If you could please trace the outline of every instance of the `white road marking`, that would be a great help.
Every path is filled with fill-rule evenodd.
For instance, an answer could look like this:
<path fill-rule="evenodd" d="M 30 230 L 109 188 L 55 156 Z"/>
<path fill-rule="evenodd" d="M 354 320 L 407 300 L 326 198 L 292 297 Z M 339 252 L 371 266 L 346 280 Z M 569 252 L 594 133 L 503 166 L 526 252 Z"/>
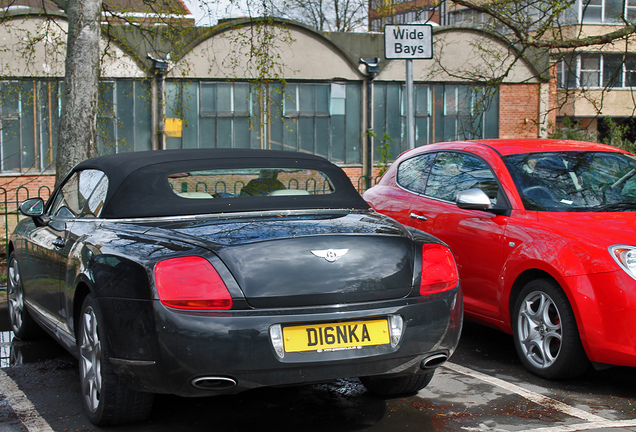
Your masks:
<path fill-rule="evenodd" d="M 573 432 L 589 430 L 595 430 L 617 428 L 636 427 L 636 420 L 622 420 L 616 421 L 607 420 L 600 422 L 594 422 L 550 427 L 530 429 L 518 432 Z"/>
<path fill-rule="evenodd" d="M 17 415 L 29 432 L 54 432 L 45 419 L 41 417 L 36 409 L 24 393 L 20 390 L 16 384 L 4 371 L 0 370 L 0 393 L 4 396 L 6 401 Z"/>
<path fill-rule="evenodd" d="M 636 427 L 636 419 L 614 421 L 606 419 L 571 406 L 546 396 L 525 389 L 517 385 L 508 382 L 473 370 L 450 362 L 446 362 L 443 367 L 460 374 L 473 377 L 509 391 L 542 406 L 557 410 L 567 415 L 589 421 L 585 423 L 528 429 L 518 432 L 571 432 L 598 429 L 606 429 L 617 428 Z M 478 427 L 463 427 L 462 429 L 473 432 L 477 432 L 488 431 L 492 432 L 497 430 L 482 424 Z"/>

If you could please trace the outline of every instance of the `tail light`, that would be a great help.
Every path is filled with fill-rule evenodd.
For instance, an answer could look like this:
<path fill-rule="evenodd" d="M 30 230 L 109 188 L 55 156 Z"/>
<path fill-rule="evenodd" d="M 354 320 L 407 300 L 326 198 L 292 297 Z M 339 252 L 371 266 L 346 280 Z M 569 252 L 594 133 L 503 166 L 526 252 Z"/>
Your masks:
<path fill-rule="evenodd" d="M 155 276 L 155 282 L 160 302 L 171 308 L 197 310 L 223 310 L 232 308 L 232 298 L 226 286 L 218 273 L 209 261 L 201 257 L 192 256 L 164 260 L 156 264 L 154 272 Z"/>
<path fill-rule="evenodd" d="M 458 282 L 458 271 L 451 251 L 442 244 L 423 244 L 422 253 L 422 271 L 420 289 L 420 295 L 429 295 L 449 290 L 456 286 Z"/>

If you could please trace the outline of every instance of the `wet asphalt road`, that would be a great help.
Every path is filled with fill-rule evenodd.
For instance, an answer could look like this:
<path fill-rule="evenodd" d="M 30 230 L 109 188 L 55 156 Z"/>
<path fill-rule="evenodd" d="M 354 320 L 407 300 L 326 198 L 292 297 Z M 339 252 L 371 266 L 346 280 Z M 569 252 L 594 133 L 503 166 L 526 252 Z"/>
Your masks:
<path fill-rule="evenodd" d="M 510 431 L 557 432 L 582 430 L 624 432 L 636 430 L 636 370 L 621 368 L 589 372 L 575 380 L 552 382 L 540 379 L 526 372 L 517 359 L 510 336 L 473 324 L 466 324 L 460 345 L 450 362 L 439 369 L 430 385 L 415 396 L 385 400 L 369 394 L 356 379 L 343 380 L 328 384 L 283 388 L 259 389 L 231 396 L 190 399 L 161 395 L 156 398 L 155 407 L 149 420 L 139 424 L 107 429 L 125 432 L 202 431 L 250 431 L 270 429 L 280 431 Z M 76 361 L 50 339 L 27 343 L 13 340 L 11 333 L 4 331 L 0 342 L 2 365 L 0 372 L 0 432 L 29 431 L 90 431 L 103 430 L 93 426 L 82 413 Z M 0 302 L 0 330 L 6 330 L 6 306 Z"/>

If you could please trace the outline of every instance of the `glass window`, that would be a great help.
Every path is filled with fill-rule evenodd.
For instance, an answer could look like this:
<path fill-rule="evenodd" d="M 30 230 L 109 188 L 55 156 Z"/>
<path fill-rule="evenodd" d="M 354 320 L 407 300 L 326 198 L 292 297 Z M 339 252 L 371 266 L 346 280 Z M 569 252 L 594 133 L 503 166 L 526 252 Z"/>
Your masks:
<path fill-rule="evenodd" d="M 636 56 L 632 54 L 626 56 L 625 61 L 625 87 L 636 87 Z"/>
<path fill-rule="evenodd" d="M 599 23 L 603 22 L 603 0 L 582 0 L 582 23 Z"/>
<path fill-rule="evenodd" d="M 427 181 L 425 195 L 448 201 L 454 202 L 459 192 L 473 188 L 483 189 L 495 205 L 499 187 L 495 177 L 486 162 L 479 158 L 469 154 L 450 152 L 439 152 L 436 157 Z"/>
<path fill-rule="evenodd" d="M 308 116 L 306 117 L 323 116 L 328 116 L 330 112 L 330 94 L 331 86 L 327 84 L 287 84 L 285 87 L 284 110 L 285 116 L 289 117 Z"/>
<path fill-rule="evenodd" d="M 600 65 L 601 61 L 601 56 L 597 54 L 580 55 L 580 87 L 586 88 L 593 87 L 600 87 L 600 83 L 601 69 Z"/>
<path fill-rule="evenodd" d="M 99 155 L 110 154 L 132 151 L 150 150 L 152 146 L 151 113 L 150 80 L 139 80 L 121 79 L 117 80 L 100 82 L 98 113 L 97 138 L 97 150 Z"/>
<path fill-rule="evenodd" d="M 603 67 L 603 87 L 623 87 L 623 55 L 603 55 L 602 59 Z"/>
<path fill-rule="evenodd" d="M 333 83 L 331 86 L 331 115 L 345 115 L 346 111 L 345 109 L 346 105 L 346 85 Z"/>
<path fill-rule="evenodd" d="M 56 197 L 52 208 L 51 215 L 63 217 L 76 217 L 79 215 L 85 201 L 84 201 L 79 192 L 79 174 L 75 173 L 72 177 L 68 179 L 61 189 Z"/>
<path fill-rule="evenodd" d="M 636 21 L 636 0 L 626 0 L 626 10 L 625 12 L 627 21 L 632 22 Z"/>
<path fill-rule="evenodd" d="M 80 216 L 85 217 L 92 217 L 99 216 L 105 199 L 108 185 L 108 180 L 102 171 L 96 170 L 86 170 L 73 174 L 64 184 L 55 197 L 49 213 L 54 216 L 67 217 L 71 218 Z"/>
<path fill-rule="evenodd" d="M 228 83 L 200 82 L 200 114 L 205 117 L 212 116 L 249 116 L 250 112 L 251 99 L 249 84 L 245 83 Z M 189 94 L 179 97 L 185 105 L 190 98 L 194 95 Z"/>
<path fill-rule="evenodd" d="M 438 85 L 414 84 L 415 102 L 415 146 L 419 147 L 430 143 L 462 139 L 497 138 L 499 131 L 499 97 L 497 88 L 487 88 L 468 85 Z M 408 148 L 406 133 L 405 86 L 397 83 L 375 82 L 374 86 L 373 121 L 374 143 L 374 160 L 379 161 L 382 157 L 377 148 L 389 141 L 389 154 L 395 157 Z"/>
<path fill-rule="evenodd" d="M 1 170 L 7 172 L 28 172 L 50 170 L 54 165 L 54 157 L 58 134 L 60 97 L 61 81 L 51 80 L 18 80 L 14 81 L 0 81 L 0 121 L 2 125 L 0 132 L 0 150 Z"/>
<path fill-rule="evenodd" d="M 623 0 L 581 0 L 580 6 L 581 8 L 581 23 L 622 23 L 626 11 L 630 10 L 625 8 L 625 4 Z"/>
<path fill-rule="evenodd" d="M 567 65 L 566 65 L 564 60 L 560 58 L 557 62 L 557 86 L 559 89 L 563 89 L 567 88 L 567 80 L 568 74 Z"/>
<path fill-rule="evenodd" d="M 605 0 L 604 19 L 604 23 L 622 23 L 625 15 L 625 5 L 624 0 Z"/>
<path fill-rule="evenodd" d="M 83 196 L 88 197 L 87 204 L 82 212 L 81 216 L 86 217 L 99 217 L 108 191 L 108 178 L 104 173 L 98 170 L 85 170 L 80 173 L 80 194 Z"/>
<path fill-rule="evenodd" d="M 419 194 L 424 194 L 426 187 L 426 182 L 432 163 L 435 158 L 435 153 L 429 153 L 415 157 L 402 162 L 398 168 L 397 179 L 397 183 L 404 188 Z"/>
<path fill-rule="evenodd" d="M 547 211 L 576 211 L 580 212 L 617 211 L 633 211 L 636 207 L 636 159 L 631 155 L 609 152 L 547 152 L 506 156 L 503 159 L 510 172 L 526 208 L 530 210 Z"/>
<path fill-rule="evenodd" d="M 307 169 L 273 168 L 242 168 L 240 169 L 229 169 L 183 172 L 172 174 L 168 179 L 173 192 L 183 198 L 192 199 L 235 198 L 239 197 L 321 195 L 333 193 L 334 189 L 328 177 L 320 171 Z"/>

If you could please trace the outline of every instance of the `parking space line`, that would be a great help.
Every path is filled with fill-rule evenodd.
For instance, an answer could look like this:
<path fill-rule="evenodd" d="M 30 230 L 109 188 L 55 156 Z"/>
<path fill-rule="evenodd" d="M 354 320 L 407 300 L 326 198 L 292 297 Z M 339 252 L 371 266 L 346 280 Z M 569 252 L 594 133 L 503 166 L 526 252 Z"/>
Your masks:
<path fill-rule="evenodd" d="M 507 390 L 540 405 L 552 408 L 570 416 L 597 423 L 605 423 L 610 421 L 607 419 L 587 412 L 551 398 L 525 389 L 517 385 L 505 381 L 473 370 L 450 362 L 446 362 L 443 367 L 460 374 L 471 376 Z M 542 431 L 542 429 L 533 429 L 533 431 Z M 554 432 L 556 429 L 547 429 Z M 560 431 L 569 429 L 558 429 Z"/>
<path fill-rule="evenodd" d="M 636 420 L 618 420 L 620 421 L 604 420 L 606 421 L 583 423 L 581 424 L 565 425 L 541 428 L 530 429 L 518 432 L 575 432 L 589 430 L 601 430 L 615 428 L 636 427 Z"/>
<path fill-rule="evenodd" d="M 6 401 L 22 422 L 29 432 L 54 432 L 45 419 L 41 417 L 37 410 L 24 393 L 20 390 L 16 384 L 4 371 L 0 370 L 0 393 L 4 396 Z"/>

